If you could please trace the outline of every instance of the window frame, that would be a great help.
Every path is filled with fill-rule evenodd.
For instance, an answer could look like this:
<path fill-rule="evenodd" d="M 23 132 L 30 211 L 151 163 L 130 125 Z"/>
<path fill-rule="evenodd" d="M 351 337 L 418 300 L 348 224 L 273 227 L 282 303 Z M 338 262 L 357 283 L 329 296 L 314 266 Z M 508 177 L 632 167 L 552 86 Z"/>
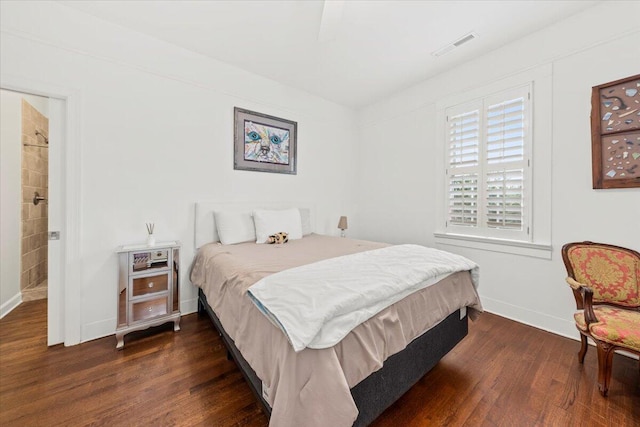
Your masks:
<path fill-rule="evenodd" d="M 445 134 L 443 138 L 445 154 L 444 207 L 444 227 L 445 233 L 471 237 L 480 237 L 509 240 L 526 243 L 532 242 L 533 230 L 532 219 L 533 203 L 532 154 L 534 124 L 533 119 L 533 112 L 534 106 L 532 81 L 496 92 L 488 93 L 484 96 L 460 103 L 445 106 Z M 488 123 L 487 113 L 490 107 L 510 100 L 523 98 L 524 116 L 524 122 L 523 155 L 521 160 L 494 164 L 488 163 L 487 154 L 488 137 L 487 133 Z M 523 169 L 522 227 L 518 230 L 496 227 L 490 227 L 487 222 L 488 210 L 488 179 L 489 173 L 499 171 L 506 171 L 510 169 Z M 479 119 L 478 138 L 478 158 L 477 165 L 469 166 L 453 166 L 451 162 L 449 121 L 451 117 L 470 112 L 478 110 Z M 476 225 L 461 225 L 450 222 L 450 197 L 451 193 L 450 178 L 454 173 L 462 175 L 464 174 L 477 173 L 478 177 L 476 205 Z"/>
<path fill-rule="evenodd" d="M 435 199 L 433 239 L 436 247 L 455 252 L 477 256 L 482 252 L 494 252 L 550 260 L 553 254 L 552 238 L 553 154 L 554 150 L 553 113 L 554 107 L 553 84 L 553 63 L 545 63 L 525 70 L 503 75 L 498 72 L 492 75 L 482 74 L 473 74 L 456 85 L 443 85 L 439 87 L 442 91 L 434 106 L 435 114 L 434 119 L 433 148 L 436 159 L 433 172 L 433 178 Z M 532 188 L 532 212 L 529 220 L 530 226 L 531 242 L 456 234 L 445 229 L 446 211 L 440 204 L 445 200 L 445 140 L 446 132 L 445 109 L 451 106 L 461 104 L 528 83 L 532 84 L 532 99 L 536 100 L 532 105 L 533 127 L 532 134 L 531 178 L 534 184 Z"/>

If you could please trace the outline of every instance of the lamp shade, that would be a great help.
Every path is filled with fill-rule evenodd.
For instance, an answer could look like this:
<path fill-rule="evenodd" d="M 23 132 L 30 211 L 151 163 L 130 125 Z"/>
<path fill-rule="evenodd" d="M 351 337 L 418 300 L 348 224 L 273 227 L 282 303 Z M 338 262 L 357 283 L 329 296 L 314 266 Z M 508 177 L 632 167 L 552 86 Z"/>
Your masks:
<path fill-rule="evenodd" d="M 341 216 L 339 220 L 338 227 L 339 229 L 343 230 L 348 229 L 347 218 L 346 216 Z"/>

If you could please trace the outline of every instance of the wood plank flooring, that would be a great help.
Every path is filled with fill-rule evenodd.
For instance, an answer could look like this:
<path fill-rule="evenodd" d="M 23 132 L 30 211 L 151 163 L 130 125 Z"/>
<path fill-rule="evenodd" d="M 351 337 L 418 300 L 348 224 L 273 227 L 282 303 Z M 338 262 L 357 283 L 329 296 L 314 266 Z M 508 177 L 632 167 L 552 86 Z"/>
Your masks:
<path fill-rule="evenodd" d="M 183 317 L 179 333 L 172 332 L 172 325 L 126 335 L 124 351 L 115 350 L 116 338 L 109 337 L 67 348 L 60 346 L 46 347 L 46 300 L 24 303 L 0 321 L 0 425 L 5 426 L 267 426 L 268 420 L 260 410 L 242 376 L 233 362 L 227 360 L 224 346 L 207 317 L 194 314 Z M 576 362 L 580 343 L 486 313 L 477 322 L 471 323 L 469 336 L 374 423 L 375 427 L 398 426 L 640 426 L 640 381 L 637 361 L 619 355 L 615 356 L 610 396 L 606 399 L 597 394 L 597 364 L 595 348 L 590 348 L 583 367 Z"/>

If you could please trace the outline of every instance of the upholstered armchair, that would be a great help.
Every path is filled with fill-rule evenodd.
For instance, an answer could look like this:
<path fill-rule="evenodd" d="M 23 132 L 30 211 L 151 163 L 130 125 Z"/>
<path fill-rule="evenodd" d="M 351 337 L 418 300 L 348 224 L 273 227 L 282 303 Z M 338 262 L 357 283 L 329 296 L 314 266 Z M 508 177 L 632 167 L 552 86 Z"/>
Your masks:
<path fill-rule="evenodd" d="M 633 250 L 611 245 L 589 242 L 579 242 L 563 245 L 562 252 L 563 260 L 569 277 L 565 279 L 573 291 L 578 310 L 574 315 L 576 326 L 581 335 L 581 348 L 578 354 L 579 362 L 583 364 L 587 349 L 587 337 L 591 337 L 596 342 L 598 361 L 598 386 L 602 395 L 607 397 L 611 375 L 613 355 L 616 348 L 640 355 L 640 253 Z"/>

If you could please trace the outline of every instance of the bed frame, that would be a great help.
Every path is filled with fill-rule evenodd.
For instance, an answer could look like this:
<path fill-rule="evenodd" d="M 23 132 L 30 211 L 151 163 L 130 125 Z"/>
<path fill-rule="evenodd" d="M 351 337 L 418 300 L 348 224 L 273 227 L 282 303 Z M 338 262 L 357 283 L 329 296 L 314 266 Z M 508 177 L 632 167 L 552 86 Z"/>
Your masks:
<path fill-rule="evenodd" d="M 461 319 L 461 312 L 458 310 L 409 344 L 404 350 L 391 356 L 384 362 L 383 367 L 366 378 L 350 390 L 360 414 L 353 425 L 359 427 L 368 425 L 397 400 L 428 372 L 459 342 L 468 334 L 468 317 L 465 312 Z M 218 318 L 208 303 L 203 291 L 199 288 L 198 309 L 199 314 L 207 313 L 222 338 L 227 350 L 228 357 L 235 361 L 267 416 L 271 416 L 271 407 L 262 397 L 261 381 L 237 348 L 234 342 L 226 332 Z"/>

